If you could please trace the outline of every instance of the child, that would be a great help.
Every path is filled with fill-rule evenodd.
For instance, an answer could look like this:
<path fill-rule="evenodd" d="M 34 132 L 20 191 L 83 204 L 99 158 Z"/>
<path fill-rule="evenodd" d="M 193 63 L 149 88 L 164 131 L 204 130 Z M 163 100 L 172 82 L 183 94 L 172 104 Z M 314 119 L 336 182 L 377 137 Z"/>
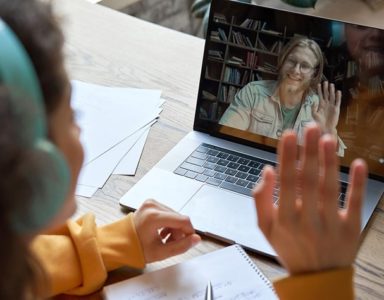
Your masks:
<path fill-rule="evenodd" d="M 93 215 L 88 214 L 76 221 L 66 221 L 75 209 L 75 198 L 74 193 L 83 158 L 82 148 L 79 141 L 79 130 L 73 119 L 73 113 L 70 107 L 70 84 L 63 65 L 63 36 L 53 16 L 49 5 L 40 0 L 0 0 L 0 61 L 0 174 L 2 179 L 0 185 L 0 234 L 1 238 L 0 261 L 2 268 L 0 284 L 0 299 L 32 299 L 62 293 L 85 294 L 98 290 L 103 284 L 109 271 L 124 265 L 140 268 L 151 262 L 184 252 L 201 240 L 195 233 L 189 219 L 176 213 L 153 200 L 149 200 L 137 211 L 114 223 L 103 227 L 97 227 Z M 281 261 L 294 276 L 291 282 L 297 281 L 296 274 L 346 267 L 351 264 L 355 255 L 358 233 L 349 217 L 343 223 L 338 215 L 332 219 L 327 220 L 340 229 L 344 223 L 351 226 L 350 236 L 352 243 L 344 249 L 350 255 L 341 265 L 331 257 L 317 262 L 316 250 L 313 256 L 314 260 L 306 259 L 305 264 L 297 265 L 297 258 L 311 240 L 304 240 L 302 249 L 298 246 L 292 256 L 288 247 L 281 246 L 279 240 L 286 237 L 295 242 L 295 238 L 305 237 L 305 228 L 310 222 L 288 227 L 286 232 L 281 230 L 278 215 L 282 211 L 267 204 L 275 174 L 268 168 L 264 174 L 264 182 L 256 191 L 259 212 L 265 211 L 265 218 L 259 216 L 260 224 L 267 237 L 280 255 Z M 283 183 L 296 184 L 288 179 L 286 173 L 295 171 L 292 164 L 287 164 L 295 155 L 291 134 L 283 138 L 281 166 L 282 205 L 292 203 L 292 195 Z M 353 212 L 359 211 L 361 200 L 360 186 L 364 180 L 365 165 L 359 161 L 353 169 L 354 178 L 350 195 Z M 325 161 L 335 152 L 335 142 L 331 139 L 320 144 Z M 303 174 L 318 170 L 313 164 L 312 152 L 317 152 L 307 145 L 308 152 L 305 156 L 311 164 L 304 163 Z M 305 138 L 312 141 L 319 138 L 311 130 Z M 283 289 L 278 288 L 279 296 L 289 298 Z M 329 185 L 332 189 L 337 186 L 335 175 Z M 292 236 L 296 228 L 301 229 L 299 237 Z M 286 218 L 284 224 L 292 225 L 293 219 Z M 313 180 L 305 183 L 312 189 L 315 185 Z M 325 170 L 335 170 L 334 161 Z M 345 216 L 353 216 L 352 209 L 348 209 Z M 329 239 L 335 246 L 340 241 Z M 312 276 L 303 274 L 303 280 Z M 315 230 L 314 238 L 319 238 Z M 346 276 L 346 282 L 352 278 Z"/>
<path fill-rule="evenodd" d="M 112 224 L 97 229 L 93 214 L 89 214 L 76 221 L 66 221 L 75 210 L 75 187 L 83 159 L 83 151 L 79 139 L 79 129 L 75 123 L 70 105 L 70 85 L 63 63 L 63 37 L 49 6 L 46 2 L 30 0 L 0 0 L 0 16 L 2 20 L 0 28 L 0 75 L 1 80 L 0 131 L 0 168 L 1 180 L 0 234 L 1 238 L 0 263 L 2 267 L 0 299 L 20 299 L 38 296 L 48 296 L 63 292 L 74 294 L 84 294 L 92 292 L 101 287 L 107 276 L 108 271 L 124 265 L 142 268 L 148 263 L 182 253 L 200 241 L 200 237 L 196 235 L 189 219 L 176 213 L 153 200 L 149 200 L 137 211 Z"/>

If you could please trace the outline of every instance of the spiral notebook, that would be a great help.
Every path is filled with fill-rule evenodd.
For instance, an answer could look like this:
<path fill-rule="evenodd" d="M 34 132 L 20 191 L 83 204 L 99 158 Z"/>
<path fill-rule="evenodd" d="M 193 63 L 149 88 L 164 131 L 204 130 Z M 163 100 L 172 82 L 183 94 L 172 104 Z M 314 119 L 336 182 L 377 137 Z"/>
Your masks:
<path fill-rule="evenodd" d="M 104 292 L 105 298 L 109 300 L 118 300 L 122 299 L 141 300 L 173 299 L 184 300 L 204 299 L 205 291 L 208 282 L 211 282 L 213 289 L 214 299 L 234 299 L 238 300 L 243 299 L 278 299 L 271 283 L 262 273 L 245 252 L 239 245 L 234 245 L 190 259 L 186 261 L 166 268 L 151 272 L 114 284 L 105 287 Z"/>

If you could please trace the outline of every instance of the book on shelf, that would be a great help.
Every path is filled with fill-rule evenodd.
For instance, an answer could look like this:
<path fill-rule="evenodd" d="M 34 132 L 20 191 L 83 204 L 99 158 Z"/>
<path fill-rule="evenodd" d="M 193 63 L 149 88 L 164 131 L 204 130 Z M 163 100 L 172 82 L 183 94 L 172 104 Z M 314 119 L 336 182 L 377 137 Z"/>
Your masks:
<path fill-rule="evenodd" d="M 226 103 L 230 103 L 233 101 L 236 94 L 240 88 L 233 86 L 229 85 L 229 86 L 224 85 L 221 87 L 219 99 L 222 102 Z"/>
<path fill-rule="evenodd" d="M 223 78 L 225 82 L 236 84 L 240 84 L 241 76 L 240 71 L 236 68 L 228 67 L 228 65 L 225 69 L 224 76 L 224 78 Z"/>
<path fill-rule="evenodd" d="M 221 41 L 218 31 L 211 31 L 211 35 L 210 33 L 211 40 L 217 41 Z"/>
<path fill-rule="evenodd" d="M 245 63 L 243 59 L 235 56 L 231 56 L 230 59 L 227 60 L 227 62 L 233 64 L 241 66 L 245 66 Z"/>
<path fill-rule="evenodd" d="M 228 40 L 225 30 L 224 30 L 220 28 L 218 28 L 218 32 L 220 37 L 222 41 L 228 41 Z"/>
<path fill-rule="evenodd" d="M 233 31 L 232 34 L 232 42 L 239 45 L 246 46 L 252 48 L 253 46 L 251 41 L 249 37 L 246 35 L 240 32 Z"/>
<path fill-rule="evenodd" d="M 210 92 L 205 90 L 202 90 L 202 97 L 209 100 L 216 100 L 216 96 Z"/>
<path fill-rule="evenodd" d="M 277 41 L 275 41 L 272 45 L 270 49 L 270 52 L 275 54 L 279 54 L 283 46 L 283 42 L 279 40 Z"/>
<path fill-rule="evenodd" d="M 225 15 L 217 13 L 215 13 L 213 17 L 213 21 L 215 22 L 222 23 L 228 23 Z"/>
<path fill-rule="evenodd" d="M 257 65 L 258 56 L 257 55 L 255 52 L 247 52 L 247 55 L 246 66 L 251 68 L 255 68 Z"/>
<path fill-rule="evenodd" d="M 223 51 L 217 50 L 208 50 L 208 57 L 214 59 L 219 60 L 223 60 L 224 55 Z"/>
<path fill-rule="evenodd" d="M 249 18 L 246 19 L 238 26 L 253 30 L 257 30 L 261 22 L 260 21 Z"/>
<path fill-rule="evenodd" d="M 227 87 L 226 85 L 222 85 L 222 86 L 219 93 L 219 100 L 222 102 L 227 102 Z"/>
<path fill-rule="evenodd" d="M 217 102 L 210 102 L 203 106 L 200 106 L 199 109 L 199 114 L 200 118 L 204 119 L 215 120 L 217 116 L 217 109 L 218 105 Z"/>
<path fill-rule="evenodd" d="M 249 70 L 245 70 L 243 74 L 242 81 L 241 80 L 241 85 L 243 86 L 247 83 L 249 82 L 249 78 L 250 74 Z"/>
<path fill-rule="evenodd" d="M 233 102 L 235 96 L 239 89 L 239 88 L 233 86 L 229 86 L 226 102 L 231 103 Z"/>
<path fill-rule="evenodd" d="M 277 71 L 277 67 L 273 64 L 271 64 L 266 62 L 262 65 L 259 65 L 257 69 L 261 71 L 263 71 L 271 73 L 276 73 Z"/>
<path fill-rule="evenodd" d="M 211 33 L 211 40 L 220 41 L 226 41 L 228 40 L 227 37 L 225 30 L 224 30 L 220 28 L 219 27 L 217 31 L 212 30 Z"/>
<path fill-rule="evenodd" d="M 263 29 L 260 30 L 260 32 L 265 33 L 272 35 L 280 36 L 284 35 L 280 32 L 275 30 L 263 28 Z"/>
<path fill-rule="evenodd" d="M 267 47 L 265 45 L 260 38 L 257 38 L 257 43 L 256 47 L 259 49 L 263 50 L 264 51 L 268 51 Z"/>

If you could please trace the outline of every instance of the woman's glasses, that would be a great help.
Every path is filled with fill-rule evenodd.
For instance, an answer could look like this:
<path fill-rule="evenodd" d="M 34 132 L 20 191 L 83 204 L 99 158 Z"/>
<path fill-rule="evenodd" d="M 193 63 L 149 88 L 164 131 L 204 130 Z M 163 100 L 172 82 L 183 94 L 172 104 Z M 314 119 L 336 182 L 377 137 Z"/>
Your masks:
<path fill-rule="evenodd" d="M 290 58 L 288 57 L 285 61 L 284 63 L 290 68 L 295 68 L 299 63 L 300 72 L 304 74 L 306 74 L 310 72 L 310 71 L 314 69 L 309 63 L 305 62 L 300 62 L 292 58 Z"/>

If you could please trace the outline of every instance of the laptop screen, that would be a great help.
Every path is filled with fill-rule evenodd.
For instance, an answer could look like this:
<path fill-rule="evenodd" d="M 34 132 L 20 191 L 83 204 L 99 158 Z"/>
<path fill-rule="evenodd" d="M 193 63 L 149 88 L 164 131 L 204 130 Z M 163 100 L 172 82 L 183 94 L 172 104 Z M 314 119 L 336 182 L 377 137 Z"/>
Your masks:
<path fill-rule="evenodd" d="M 194 129 L 267 150 L 275 151 L 278 139 L 286 129 L 292 129 L 298 133 L 298 142 L 302 143 L 304 127 L 311 122 L 317 122 L 324 133 L 334 134 L 338 141 L 338 152 L 342 168 L 346 170 L 351 162 L 358 157 L 364 158 L 369 166 L 370 176 L 380 179 L 384 179 L 384 30 L 306 15 L 227 0 L 212 1 L 205 46 L 203 64 L 200 82 Z"/>

